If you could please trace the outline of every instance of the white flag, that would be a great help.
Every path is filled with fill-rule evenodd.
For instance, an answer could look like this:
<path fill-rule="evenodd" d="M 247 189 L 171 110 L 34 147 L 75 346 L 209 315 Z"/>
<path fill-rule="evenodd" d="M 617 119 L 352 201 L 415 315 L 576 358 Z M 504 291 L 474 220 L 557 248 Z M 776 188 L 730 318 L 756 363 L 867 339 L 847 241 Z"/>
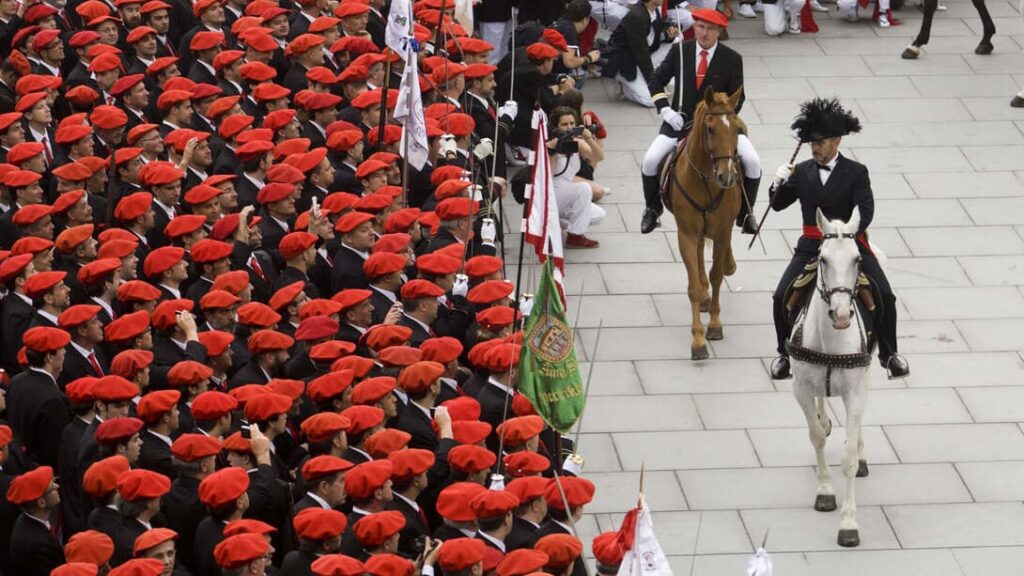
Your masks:
<path fill-rule="evenodd" d="M 672 576 L 672 571 L 665 555 L 656 537 L 650 511 L 641 498 L 641 508 L 630 511 L 630 514 L 636 513 L 635 531 L 632 545 L 626 552 L 621 563 L 617 576 Z M 625 519 L 623 525 L 628 523 Z"/>
<path fill-rule="evenodd" d="M 404 59 L 407 64 L 410 60 L 406 49 L 412 36 L 412 12 L 409 0 L 392 0 L 385 32 L 385 45 Z"/>
<path fill-rule="evenodd" d="M 762 547 L 757 549 L 755 555 L 748 560 L 747 568 L 746 572 L 748 576 L 773 576 L 773 567 L 772 562 L 766 550 Z"/>
<path fill-rule="evenodd" d="M 401 149 L 408 162 L 418 170 L 422 170 L 429 156 L 429 149 L 418 75 L 418 65 L 415 53 L 411 44 L 407 43 L 403 53 L 405 57 L 405 68 L 393 117 L 394 120 L 403 126 Z"/>
<path fill-rule="evenodd" d="M 470 31 L 474 30 L 474 23 L 473 0 L 454 0 L 454 20 L 466 30 Z"/>
<path fill-rule="evenodd" d="M 562 237 L 558 209 L 555 198 L 548 150 L 546 144 L 547 139 L 546 116 L 542 110 L 535 110 L 532 121 L 535 132 L 535 146 L 529 161 L 533 171 L 533 175 L 525 190 L 525 195 L 528 200 L 524 209 L 523 226 L 526 241 L 532 245 L 540 262 L 544 262 L 548 256 L 554 259 L 555 271 L 555 279 L 561 292 L 562 278 L 564 271 Z"/>

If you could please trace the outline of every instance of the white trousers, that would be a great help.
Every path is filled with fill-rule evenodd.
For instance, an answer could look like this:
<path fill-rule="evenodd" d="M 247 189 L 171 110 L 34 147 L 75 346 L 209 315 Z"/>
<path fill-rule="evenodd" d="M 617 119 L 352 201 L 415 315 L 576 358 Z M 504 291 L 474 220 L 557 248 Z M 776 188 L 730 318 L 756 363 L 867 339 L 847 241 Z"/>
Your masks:
<path fill-rule="evenodd" d="M 613 0 L 590 0 L 592 10 L 591 15 L 599 24 L 609 30 L 614 30 L 629 11 L 630 6 L 625 5 Z"/>
<path fill-rule="evenodd" d="M 647 150 L 641 164 L 641 173 L 645 176 L 658 176 L 658 170 L 662 160 L 674 150 L 679 140 L 670 136 L 658 134 Z M 759 178 L 761 174 L 761 162 L 758 154 L 746 135 L 740 134 L 737 141 L 737 151 L 745 178 Z"/>
<path fill-rule="evenodd" d="M 615 80 L 622 87 L 623 95 L 627 100 L 648 108 L 653 108 L 654 104 L 647 86 L 647 81 L 638 68 L 636 75 L 632 81 L 628 81 L 620 74 L 616 74 Z M 661 45 L 651 56 L 652 63 L 655 68 L 664 60 L 667 55 L 669 50 L 676 46 L 676 43 Z"/>
<path fill-rule="evenodd" d="M 685 31 L 693 26 L 694 22 L 691 10 L 683 7 L 678 7 L 667 10 L 666 20 L 673 24 L 677 23 L 677 12 L 678 14 L 678 23 L 681 31 Z M 687 4 L 695 9 L 702 8 L 715 9 L 719 0 L 690 0 Z"/>
<path fill-rule="evenodd" d="M 579 235 L 585 234 L 590 227 L 598 224 L 604 220 L 606 213 L 604 209 L 592 202 L 592 191 L 590 185 L 586 182 L 578 182 L 562 179 L 554 179 L 555 196 L 561 224 L 570 234 Z"/>
<path fill-rule="evenodd" d="M 764 14 L 765 32 L 770 36 L 777 36 L 783 33 L 787 28 L 787 17 L 798 19 L 800 12 L 806 0 L 777 0 L 776 4 L 763 4 Z"/>
<path fill-rule="evenodd" d="M 837 0 L 837 6 L 841 13 L 858 7 L 858 0 Z M 877 0 L 879 9 L 883 14 L 890 9 L 891 0 Z"/>
<path fill-rule="evenodd" d="M 481 38 L 491 44 L 494 48 L 488 59 L 488 63 L 492 65 L 497 65 L 500 60 L 507 54 L 511 31 L 511 21 L 504 22 L 479 22 L 478 25 L 481 36 Z"/>

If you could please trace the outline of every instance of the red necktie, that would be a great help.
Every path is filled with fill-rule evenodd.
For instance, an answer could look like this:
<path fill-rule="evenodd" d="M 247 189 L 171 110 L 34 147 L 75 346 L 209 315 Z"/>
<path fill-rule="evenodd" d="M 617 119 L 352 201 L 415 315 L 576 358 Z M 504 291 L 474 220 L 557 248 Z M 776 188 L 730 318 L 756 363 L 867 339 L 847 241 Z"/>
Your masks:
<path fill-rule="evenodd" d="M 88 360 L 93 369 L 97 376 L 103 376 L 104 372 L 103 371 L 98 363 L 97 359 L 94 352 L 90 352 L 88 356 Z"/>
<path fill-rule="evenodd" d="M 254 272 L 262 279 L 266 281 L 267 279 L 255 255 L 251 255 L 249 262 L 249 265 Z"/>
<path fill-rule="evenodd" d="M 107 105 L 112 106 L 115 104 L 114 99 L 112 95 L 108 94 L 106 99 L 107 101 Z"/>
<path fill-rule="evenodd" d="M 47 136 L 43 136 L 41 141 L 44 145 L 44 154 L 47 166 L 52 165 L 53 159 L 52 152 L 50 149 L 49 141 Z"/>
<path fill-rule="evenodd" d="M 487 106 L 487 111 L 491 118 L 494 119 L 496 118 L 496 114 L 494 109 L 489 103 Z"/>
<path fill-rule="evenodd" d="M 429 523 L 425 514 L 421 506 L 417 509 L 418 515 L 424 526 L 425 526 L 429 527 Z"/>
<path fill-rule="evenodd" d="M 707 72 L 708 64 L 708 50 L 701 50 L 700 54 L 701 58 L 697 68 L 696 81 L 696 86 L 699 90 L 703 82 Z"/>

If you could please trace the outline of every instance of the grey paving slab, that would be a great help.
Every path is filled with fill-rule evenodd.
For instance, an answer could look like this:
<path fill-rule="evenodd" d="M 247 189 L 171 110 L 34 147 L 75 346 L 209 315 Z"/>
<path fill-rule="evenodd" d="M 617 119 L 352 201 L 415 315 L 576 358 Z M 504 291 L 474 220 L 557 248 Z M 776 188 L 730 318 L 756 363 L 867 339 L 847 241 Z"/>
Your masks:
<path fill-rule="evenodd" d="M 1021 143 L 1023 137 L 1014 123 L 1009 120 L 1002 120 L 982 122 L 971 120 L 931 121 L 912 124 L 903 123 L 898 115 L 895 121 L 872 124 L 871 129 L 858 135 L 857 148 L 874 147 L 934 146 L 942 146 L 952 142 L 962 145 L 1008 145 Z M 873 189 L 882 188 L 873 180 Z M 894 114 L 886 108 L 886 115 Z"/>
<path fill-rule="evenodd" d="M 747 430 L 760 462 L 767 467 L 804 466 L 816 466 L 816 457 L 810 442 L 806 425 L 798 428 L 772 428 Z M 877 426 L 863 426 L 866 457 L 870 464 L 886 464 L 897 463 L 898 459 L 881 427 Z M 830 465 L 839 465 L 844 453 L 845 429 L 836 423 L 829 441 L 826 445 L 826 458 Z"/>
<path fill-rule="evenodd" d="M 586 473 L 622 471 L 622 469 L 611 435 L 606 433 L 586 433 L 580 435 L 578 448 L 580 453 L 584 455 L 586 460 L 585 465 Z"/>
<path fill-rule="evenodd" d="M 721 431 L 651 432 L 613 434 L 614 439 L 624 470 L 638 470 L 642 467 L 649 470 L 733 468 L 756 467 L 760 464 L 750 444 L 748 436 L 741 430 Z"/>
<path fill-rule="evenodd" d="M 1024 385 L 1024 363 L 1016 352 L 968 352 L 964 353 L 914 354 L 914 371 L 910 378 L 906 379 L 909 387 L 939 387 L 996 386 L 1017 386 Z"/>
<path fill-rule="evenodd" d="M 1007 105 L 1007 98 L 995 96 L 993 97 L 968 97 L 962 99 L 963 104 L 971 113 L 976 120 L 1015 120 L 1020 118 L 1019 110 L 1012 108 Z"/>
<path fill-rule="evenodd" d="M 850 99 L 879 97 L 879 83 L 877 78 L 873 76 L 864 76 L 862 77 L 849 77 L 835 78 L 831 77 L 811 78 L 806 79 L 814 89 L 817 95 L 821 97 L 841 96 Z M 898 98 L 921 98 L 921 93 L 909 78 L 896 77 L 885 80 L 886 96 L 893 99 Z M 838 39 L 834 42 L 839 45 L 847 45 L 847 40 Z M 860 48 L 853 46 L 850 50 L 859 50 Z M 873 41 L 868 45 L 874 45 Z"/>
<path fill-rule="evenodd" d="M 842 550 L 836 542 L 839 519 L 838 513 L 821 513 L 812 509 L 814 490 L 804 508 L 790 508 L 763 510 L 743 510 L 741 514 L 751 540 L 760 540 L 769 528 L 775 552 L 798 551 L 835 551 Z M 900 545 L 890 527 L 880 507 L 858 506 L 857 515 L 861 540 L 860 550 L 885 549 L 896 549 Z"/>
<path fill-rule="evenodd" d="M 787 576 L 862 576 L 866 574 L 873 576 L 964 576 L 952 550 L 845 550 L 833 552 L 788 553 L 772 554 L 775 572 Z M 721 575 L 730 573 L 729 569 L 744 565 L 746 558 L 726 555 L 714 556 L 697 556 L 694 575 Z"/>
<path fill-rule="evenodd" d="M 590 386 L 589 394 L 596 396 L 615 396 L 643 394 L 643 386 L 632 362 L 621 361 L 623 362 L 599 362 L 595 363 L 585 362 L 579 362 L 579 371 L 585 383 L 589 378 Z"/>
<path fill-rule="evenodd" d="M 659 360 L 635 362 L 635 367 L 643 388 L 647 394 L 693 394 L 735 392 L 764 392 L 773 390 L 772 383 L 762 363 L 756 359 L 724 359 L 713 363 L 695 362 L 688 360 Z"/>
<path fill-rule="evenodd" d="M 980 225 L 1019 225 L 1024 224 L 1024 216 L 1020 215 L 1024 207 L 1024 198 L 1014 197 L 1010 198 L 967 198 L 960 201 L 967 211 L 972 221 Z"/>
<path fill-rule="evenodd" d="M 630 326 L 655 326 L 660 323 L 658 314 L 650 295 L 643 294 L 633 295 L 596 295 L 567 298 L 567 316 L 575 322 L 580 328 L 595 328 L 601 325 L 621 327 Z"/>
<path fill-rule="evenodd" d="M 893 227 L 968 226 L 974 223 L 957 200 L 951 199 L 907 199 L 889 200 L 876 200 L 877 215 L 872 222 L 872 226 L 889 228 Z M 873 182 L 873 188 L 878 185 Z"/>
<path fill-rule="evenodd" d="M 640 472 L 614 472 L 610 473 L 589 473 L 586 477 L 596 485 L 595 499 L 587 507 L 588 513 L 620 513 L 630 494 L 636 494 L 639 488 Z M 644 475 L 644 492 L 652 512 L 687 510 L 687 504 L 677 477 L 671 472 L 660 472 L 649 469 Z"/>
<path fill-rule="evenodd" d="M 976 319 L 1017 318 L 1024 315 L 1024 296 L 1012 287 L 990 287 L 981 287 L 904 288 L 898 291 L 912 318 L 922 320 L 949 318 L 954 319 Z"/>
<path fill-rule="evenodd" d="M 1024 389 L 1013 387 L 972 387 L 958 390 L 959 394 L 975 422 L 1019 422 L 1024 421 Z"/>
<path fill-rule="evenodd" d="M 691 335 L 688 328 L 678 327 L 650 327 L 646 328 L 606 328 L 602 330 L 602 336 L 594 357 L 595 361 L 636 360 L 677 359 L 690 358 Z M 580 338 L 585 349 L 593 351 L 598 329 L 580 329 Z"/>
<path fill-rule="evenodd" d="M 793 427 L 807 424 L 803 414 L 790 394 L 785 392 L 768 392 L 764 393 L 705 394 L 692 396 L 706 429 L 766 428 L 781 427 Z"/>
<path fill-rule="evenodd" d="M 864 416 L 864 423 L 870 425 L 907 424 L 951 424 L 972 422 L 971 414 L 967 410 L 954 390 L 949 388 L 920 389 L 892 389 L 872 391 Z M 845 408 L 841 399 L 831 397 L 830 402 L 841 423 L 845 424 L 846 420 Z"/>
<path fill-rule="evenodd" d="M 733 292 L 723 291 L 721 298 L 722 313 L 721 317 L 724 324 L 730 326 L 741 324 L 763 324 L 771 320 L 771 292 Z M 683 294 L 654 294 L 653 298 L 663 325 L 672 326 L 690 326 L 692 318 L 687 296 Z"/>
<path fill-rule="evenodd" d="M 1012 172 L 991 172 L 981 173 L 969 172 L 960 174 L 935 173 L 937 174 L 922 173 L 906 174 L 906 178 L 916 195 L 921 198 L 961 198 L 964 206 L 970 211 L 970 203 L 965 199 L 973 197 L 982 197 L 986 199 L 1001 197 L 1012 197 L 1024 194 L 1024 180 Z"/>
<path fill-rule="evenodd" d="M 1013 319 L 974 319 L 957 321 L 957 327 L 972 350 L 989 350 L 993 351 L 1012 350 L 1024 350 L 1024 335 L 1019 331 L 1024 330 L 1024 321 Z"/>
<path fill-rule="evenodd" d="M 996 502 L 1019 501 L 1024 500 L 1024 462 L 1014 461 L 1012 462 L 984 462 L 958 463 L 956 467 L 976 502 Z"/>
<path fill-rule="evenodd" d="M 965 462 L 1019 460 L 1024 458 L 1024 436 L 1019 428 L 1010 424 L 953 424 L 949 425 L 886 426 L 885 431 L 901 462 Z"/>
<path fill-rule="evenodd" d="M 886 506 L 885 512 L 903 547 L 908 548 L 959 547 L 980 546 L 1011 546 L 1024 544 L 1024 506 L 1020 502 L 1005 503 L 939 504 L 903 506 Z"/>
<path fill-rule="evenodd" d="M 583 426 L 584 432 L 607 432 L 665 430 L 689 430 L 702 428 L 701 422 L 691 397 L 684 395 L 671 396 L 597 397 L 588 399 L 587 411 Z M 645 418 L 641 420 L 627 418 L 632 414 L 644 414 Z"/>
<path fill-rule="evenodd" d="M 970 114 L 957 98 L 934 98 L 915 100 L 891 99 L 886 98 L 874 99 L 861 99 L 856 100 L 860 107 L 865 113 L 868 120 L 874 123 L 894 122 L 917 123 L 970 120 Z"/>
<path fill-rule="evenodd" d="M 959 148 L 934 146 L 924 147 L 908 147 L 893 149 L 871 148 L 865 148 L 854 145 L 852 149 L 856 151 L 859 161 L 870 166 L 872 172 L 958 172 L 970 169 L 971 165 Z"/>
<path fill-rule="evenodd" d="M 867 65 L 873 73 L 877 76 L 936 75 L 965 74 L 973 71 L 962 55 L 942 54 L 934 54 L 913 62 L 903 60 L 894 57 L 886 58 L 867 58 Z"/>
<path fill-rule="evenodd" d="M 1019 566 L 1024 562 L 1024 547 L 1017 546 L 1013 547 L 992 547 L 962 548 L 951 550 L 965 576 L 983 576 L 999 573 L 1008 567 Z"/>
<path fill-rule="evenodd" d="M 1024 145 L 1013 145 L 1009 146 L 962 146 L 962 151 L 977 171 L 1024 170 Z"/>
<path fill-rule="evenodd" d="M 920 288 L 959 287 L 970 286 L 971 282 L 958 259 L 941 257 L 929 258 L 889 258 L 886 264 L 886 273 L 892 285 L 899 287 L 901 298 L 907 289 Z"/>
<path fill-rule="evenodd" d="M 921 352 L 965 352 L 971 350 L 961 335 L 957 326 L 951 321 L 946 320 L 938 321 L 921 321 L 901 320 L 899 324 L 898 339 L 898 349 L 904 353 L 913 354 Z"/>
<path fill-rule="evenodd" d="M 982 82 L 976 81 L 976 77 L 972 75 L 926 76 L 910 77 L 911 81 L 924 97 L 1005 97 L 1005 93 L 1012 93 L 1017 86 L 1012 77 L 1007 74 L 986 76 Z"/>
<path fill-rule="evenodd" d="M 1011 227 L 989 226 L 987 227 L 961 228 L 946 227 L 901 229 L 901 235 L 914 256 L 966 256 L 1004 254 L 1024 254 L 1024 243 Z"/>
<path fill-rule="evenodd" d="M 684 293 L 686 289 L 686 272 L 682 263 L 674 264 L 660 263 L 606 263 L 600 265 L 600 270 L 603 281 L 611 294 L 661 293 Z"/>

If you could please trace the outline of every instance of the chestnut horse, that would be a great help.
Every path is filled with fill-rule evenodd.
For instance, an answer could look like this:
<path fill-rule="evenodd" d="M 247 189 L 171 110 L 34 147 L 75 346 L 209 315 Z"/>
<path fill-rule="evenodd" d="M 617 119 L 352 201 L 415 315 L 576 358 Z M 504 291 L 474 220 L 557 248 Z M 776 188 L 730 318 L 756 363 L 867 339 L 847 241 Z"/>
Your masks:
<path fill-rule="evenodd" d="M 691 358 L 697 360 L 709 358 L 701 315 L 704 306 L 710 313 L 706 339 L 719 340 L 724 337 L 720 315 L 720 289 L 724 276 L 732 275 L 736 268 L 731 246 L 732 230 L 741 207 L 742 193 L 739 162 L 737 152 L 737 137 L 740 132 L 746 132 L 746 127 L 735 113 L 742 91 L 742 87 L 731 95 L 716 93 L 709 87 L 695 109 L 692 128 L 681 153 L 677 154 L 668 167 L 668 202 L 676 220 L 679 249 L 687 271 L 688 291 L 692 314 Z M 712 264 L 709 276 L 706 270 L 704 252 L 705 238 L 712 241 Z"/>

